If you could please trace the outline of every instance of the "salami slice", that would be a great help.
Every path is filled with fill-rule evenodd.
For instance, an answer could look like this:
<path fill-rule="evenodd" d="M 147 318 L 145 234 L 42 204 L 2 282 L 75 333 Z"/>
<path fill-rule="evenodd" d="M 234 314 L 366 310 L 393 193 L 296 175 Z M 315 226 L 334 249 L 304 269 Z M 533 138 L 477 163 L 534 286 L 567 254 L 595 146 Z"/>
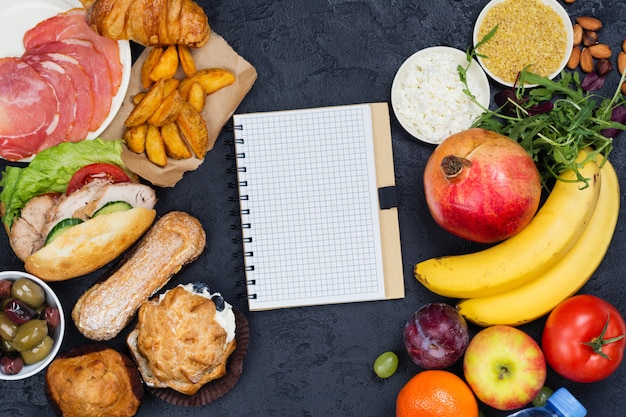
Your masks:
<path fill-rule="evenodd" d="M 52 42 L 43 44 L 29 50 L 26 54 L 35 54 L 58 53 L 70 56 L 80 62 L 86 73 L 90 75 L 94 102 L 92 119 L 90 125 L 90 131 L 96 131 L 107 117 L 111 107 L 113 95 L 113 88 L 105 57 L 95 49 L 92 42 L 83 40 L 71 39 Z"/>
<path fill-rule="evenodd" d="M 94 48 L 105 57 L 105 58 L 115 93 L 120 86 L 122 79 L 123 67 L 120 58 L 120 52 L 118 43 L 112 39 L 101 36 L 92 30 L 88 25 L 86 21 L 86 9 L 82 8 L 76 8 L 54 16 L 41 22 L 37 25 L 25 33 L 23 42 L 27 53 L 32 49 L 44 44 L 69 39 L 77 39 L 86 40 L 92 42 Z"/>
<path fill-rule="evenodd" d="M 32 156 L 49 133 L 56 129 L 59 119 L 59 102 L 55 91 L 51 84 L 21 58 L 0 58 L 0 156 L 5 159 L 15 161 Z"/>

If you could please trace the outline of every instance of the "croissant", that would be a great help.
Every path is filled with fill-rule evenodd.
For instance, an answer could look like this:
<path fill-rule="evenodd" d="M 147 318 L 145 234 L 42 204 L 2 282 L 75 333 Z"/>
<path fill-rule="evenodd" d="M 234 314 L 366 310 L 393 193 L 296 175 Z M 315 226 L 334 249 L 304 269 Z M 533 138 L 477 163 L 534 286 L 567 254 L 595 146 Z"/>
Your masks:
<path fill-rule="evenodd" d="M 202 7 L 192 0 L 80 0 L 87 11 L 87 22 L 94 31 L 103 36 L 116 40 L 131 40 L 144 46 L 154 46 L 178 44 L 183 44 L 192 47 L 201 47 L 208 41 L 210 30 L 207 17 Z"/>

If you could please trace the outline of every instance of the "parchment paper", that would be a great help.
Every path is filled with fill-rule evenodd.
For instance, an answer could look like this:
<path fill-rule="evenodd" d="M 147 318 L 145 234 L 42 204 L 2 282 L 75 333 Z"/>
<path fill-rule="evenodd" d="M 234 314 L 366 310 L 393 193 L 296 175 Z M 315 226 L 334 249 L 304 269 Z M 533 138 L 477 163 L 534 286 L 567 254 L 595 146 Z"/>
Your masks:
<path fill-rule="evenodd" d="M 210 143 L 214 143 L 222 128 L 231 117 L 256 80 L 257 72 L 251 64 L 235 52 L 229 44 L 218 34 L 212 32 L 208 42 L 201 48 L 192 50 L 197 69 L 216 67 L 227 69 L 234 72 L 236 76 L 235 83 L 215 93 L 208 95 L 205 107 L 202 114 L 208 128 Z M 183 176 L 185 172 L 192 171 L 202 164 L 203 159 L 193 158 L 178 160 L 168 158 L 168 164 L 164 167 L 160 167 L 150 162 L 145 154 L 137 154 L 130 151 L 124 146 L 122 157 L 127 167 L 141 177 L 157 186 L 166 187 L 173 187 Z M 108 140 L 116 140 L 121 139 L 125 128 L 124 123 L 133 108 L 132 97 L 136 94 L 145 90 L 141 85 L 141 67 L 149 52 L 147 47 L 132 66 L 130 81 L 124 101 L 117 115 L 107 129 L 102 133 L 101 138 Z M 182 79 L 184 75 L 180 68 L 176 78 Z"/>

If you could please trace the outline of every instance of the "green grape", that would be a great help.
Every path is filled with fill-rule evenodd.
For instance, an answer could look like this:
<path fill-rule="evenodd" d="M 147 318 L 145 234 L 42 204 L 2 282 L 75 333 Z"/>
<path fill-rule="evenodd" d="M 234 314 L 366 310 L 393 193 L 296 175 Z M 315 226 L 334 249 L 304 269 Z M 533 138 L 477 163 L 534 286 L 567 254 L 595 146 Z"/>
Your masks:
<path fill-rule="evenodd" d="M 532 404 L 537 407 L 545 406 L 546 403 L 548 398 L 553 394 L 553 390 L 550 388 L 546 386 L 544 386 L 533 400 Z"/>
<path fill-rule="evenodd" d="M 374 371 L 379 378 L 388 378 L 394 374 L 397 369 L 399 361 L 397 356 L 394 352 L 388 351 L 378 356 L 375 361 L 373 365 Z"/>

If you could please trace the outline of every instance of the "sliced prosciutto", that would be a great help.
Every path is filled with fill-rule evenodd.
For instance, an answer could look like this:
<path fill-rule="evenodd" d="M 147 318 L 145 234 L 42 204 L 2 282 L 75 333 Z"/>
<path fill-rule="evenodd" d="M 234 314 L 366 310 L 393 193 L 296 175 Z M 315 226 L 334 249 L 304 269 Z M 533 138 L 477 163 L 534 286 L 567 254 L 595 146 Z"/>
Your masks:
<path fill-rule="evenodd" d="M 112 83 L 115 91 L 119 88 L 122 80 L 123 67 L 120 58 L 120 52 L 118 43 L 112 39 L 101 36 L 92 30 L 88 25 L 86 21 L 86 10 L 83 8 L 75 8 L 47 19 L 43 21 L 25 33 L 23 42 L 27 53 L 32 49 L 44 44 L 69 39 L 77 39 L 86 40 L 92 42 L 94 48 L 105 57 Z"/>
<path fill-rule="evenodd" d="M 72 84 L 74 91 L 74 112 L 62 115 L 71 119 L 70 126 L 66 139 L 72 141 L 85 139 L 89 132 L 93 113 L 94 101 L 91 85 L 92 81 L 90 77 L 77 59 L 64 54 L 54 53 L 49 54 L 27 55 L 23 59 L 35 66 L 39 63 L 45 66 L 58 65 L 67 74 Z M 46 64 L 50 62 L 53 64 Z"/>
<path fill-rule="evenodd" d="M 58 124 L 59 118 L 59 102 L 55 91 L 51 84 L 21 58 L 0 58 L 0 156 L 5 159 L 15 161 L 31 156 L 50 133 L 54 131 Z"/>
<path fill-rule="evenodd" d="M 85 70 L 90 76 L 92 82 L 91 84 L 94 100 L 93 113 L 90 125 L 90 131 L 96 131 L 104 121 L 108 115 L 111 107 L 114 90 L 105 57 L 95 49 L 92 42 L 83 40 L 73 39 L 67 39 L 65 40 L 46 43 L 30 49 L 27 53 L 32 55 L 41 54 L 59 53 L 67 55 L 78 60 Z"/>
<path fill-rule="evenodd" d="M 38 152 L 66 140 L 70 140 L 70 129 L 76 110 L 75 89 L 71 80 L 64 69 L 56 63 L 49 61 L 32 61 L 25 61 L 43 77 L 48 81 L 55 91 L 59 104 L 59 119 L 56 128 L 48 134 L 37 150 Z M 84 139 L 84 138 L 74 138 L 73 141 Z"/>

